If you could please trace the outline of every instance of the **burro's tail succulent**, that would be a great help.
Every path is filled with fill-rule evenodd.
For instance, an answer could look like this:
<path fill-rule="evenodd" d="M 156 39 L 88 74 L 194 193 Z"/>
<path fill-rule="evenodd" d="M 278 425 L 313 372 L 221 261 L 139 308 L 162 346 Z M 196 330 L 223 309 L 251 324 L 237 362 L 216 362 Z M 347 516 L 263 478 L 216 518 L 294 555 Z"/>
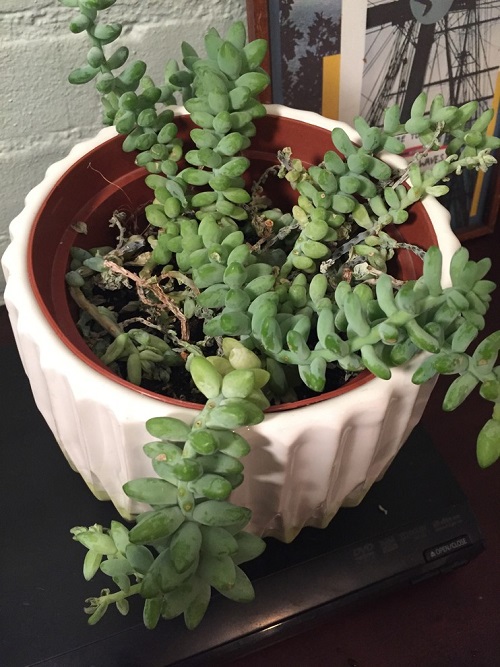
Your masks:
<path fill-rule="evenodd" d="M 79 326 L 88 343 L 110 368 L 133 383 L 155 382 L 170 390 L 172 374 L 181 370 L 207 402 L 192 425 L 163 416 L 145 424 L 155 441 L 144 446 L 156 476 L 129 481 L 123 489 L 130 497 L 150 505 L 130 530 L 120 523 L 73 529 L 74 538 L 88 548 L 83 573 L 88 580 L 100 569 L 119 586 L 87 601 L 91 624 L 99 620 L 110 604 L 127 614 L 129 597 L 138 592 L 144 599 L 144 623 L 151 629 L 159 620 L 183 614 L 188 627 L 194 628 L 204 615 L 213 588 L 235 601 L 252 600 L 253 587 L 239 565 L 261 554 L 265 543 L 245 530 L 251 510 L 231 504 L 230 493 L 244 479 L 241 459 L 250 448 L 237 429 L 260 423 L 269 404 L 293 400 L 300 388 L 313 393 L 323 392 L 334 374 L 344 379 L 364 368 L 387 380 L 394 368 L 421 354 L 422 362 L 412 380 L 422 384 L 438 374 L 456 375 L 445 397 L 444 410 L 453 410 L 476 388 L 494 407 L 476 442 L 479 465 L 487 467 L 500 457 L 500 367 L 495 365 L 500 347 L 499 331 L 487 336 L 471 353 L 468 348 L 483 329 L 494 286 L 486 277 L 490 260 L 472 261 L 463 247 L 451 259 L 451 285 L 441 286 L 442 256 L 437 246 L 425 250 L 391 237 L 388 226 L 405 224 L 413 205 L 427 195 L 440 196 L 448 192 L 447 180 L 468 170 L 485 171 L 496 161 L 492 154 L 500 140 L 488 133 L 494 110 L 480 111 L 477 101 L 448 107 L 440 94 L 430 101 L 423 92 L 412 104 L 410 118 L 402 123 L 398 105 L 387 108 L 382 127 L 371 127 L 362 117 L 353 120 L 360 139 L 355 143 L 341 127 L 331 131 L 331 142 L 319 163 L 307 166 L 285 146 L 259 180 L 248 186 L 251 144 L 266 110 L 258 98 L 270 79 L 261 66 L 267 46 L 263 39 L 247 43 L 244 25 L 236 22 L 223 37 L 212 27 L 205 36 L 205 55 L 199 55 L 191 45 L 182 44 L 182 64 L 169 60 L 162 83 L 154 83 L 141 59 L 127 64 L 129 52 L 125 45 L 106 52 L 122 31 L 119 24 L 98 21 L 100 11 L 110 8 L 117 0 L 59 0 L 76 11 L 69 29 L 87 35 L 91 43 L 85 62 L 70 73 L 69 80 L 76 85 L 94 81 L 101 98 L 105 122 L 124 135 L 123 150 L 135 153 L 136 165 L 143 167 L 152 198 L 145 208 L 145 232 L 132 234 L 118 213 L 112 217 L 120 237 L 115 248 L 73 249 L 66 282 L 81 311 Z M 389 261 L 402 249 L 424 259 L 420 278 L 404 281 L 388 272 Z M 418 134 L 422 147 L 404 170 L 391 169 L 380 153 L 401 154 L 404 133 Z M 285 179 L 295 196 L 289 212 L 276 208 L 265 189 L 276 178 Z M 188 146 L 182 142 L 171 105 L 182 100 L 194 125 Z M 120 314 L 102 298 L 122 288 L 130 297 Z M 429 169 L 421 164 L 444 143 L 448 146 Z"/>
<path fill-rule="evenodd" d="M 195 628 L 203 617 L 210 600 L 212 588 L 231 600 L 245 602 L 254 599 L 254 587 L 239 565 L 260 555 L 266 546 L 262 539 L 244 530 L 251 517 L 250 509 L 233 505 L 229 499 L 231 491 L 243 481 L 241 457 L 249 453 L 250 445 L 234 429 L 257 424 L 264 418 L 263 409 L 268 403 L 261 390 L 270 375 L 262 369 L 258 357 L 235 339 L 225 338 L 224 355 L 210 358 L 195 355 L 189 359 L 189 369 L 194 382 L 207 399 L 205 406 L 191 426 L 176 418 L 162 417 L 150 419 L 145 426 L 155 440 L 144 446 L 144 452 L 150 458 L 156 476 L 133 480 L 125 484 L 124 489 L 128 496 L 152 507 L 137 517 L 135 525 L 130 529 L 115 520 L 108 531 L 97 525 L 72 529 L 73 537 L 88 549 L 84 562 L 84 576 L 89 581 L 99 569 L 112 578 L 119 590 L 113 593 L 107 588 L 99 596 L 86 601 L 90 624 L 96 623 L 113 604 L 123 614 L 128 613 L 130 596 L 139 594 L 145 599 L 143 617 L 146 627 L 153 629 L 161 618 L 170 619 L 183 614 L 187 628 Z"/>

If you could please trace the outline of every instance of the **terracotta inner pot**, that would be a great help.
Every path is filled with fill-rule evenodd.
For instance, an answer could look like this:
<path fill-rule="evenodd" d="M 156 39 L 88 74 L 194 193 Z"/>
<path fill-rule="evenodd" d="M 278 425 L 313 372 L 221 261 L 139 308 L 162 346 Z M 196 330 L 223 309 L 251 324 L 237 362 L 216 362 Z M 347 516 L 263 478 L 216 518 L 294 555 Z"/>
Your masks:
<path fill-rule="evenodd" d="M 90 351 L 75 324 L 75 310 L 69 300 L 64 277 L 68 269 L 70 247 L 75 245 L 86 248 L 115 244 L 116 230 L 108 227 L 108 222 L 115 210 L 123 210 L 140 216 L 144 207 L 151 199 L 151 191 L 144 183 L 145 170 L 134 165 L 135 154 L 122 152 L 123 137 L 117 136 L 94 149 L 74 164 L 57 183 L 40 208 L 31 231 L 28 253 L 28 268 L 31 285 L 41 309 L 58 336 L 72 352 L 98 372 L 130 389 L 168 403 L 200 408 L 200 404 L 178 401 L 136 386 L 116 376 Z M 306 166 L 320 163 L 325 152 L 333 148 L 329 131 L 294 119 L 269 115 L 257 121 L 257 136 L 252 139 L 252 147 L 245 153 L 252 162 L 250 179 L 257 179 L 267 167 L 276 164 L 276 152 L 285 147 L 291 147 L 293 156 L 301 159 Z M 397 238 L 425 249 L 438 243 L 429 217 L 423 205 L 418 203 L 412 207 L 409 220 L 401 227 L 394 228 L 391 233 Z M 401 279 L 412 279 L 421 275 L 422 263 L 413 253 L 403 250 L 398 252 L 393 262 L 394 273 Z M 290 409 L 335 396 L 361 385 L 374 377 L 366 370 L 337 390 L 271 409 Z M 296 196 L 286 181 L 273 180 L 272 191 L 273 204 L 289 209 Z M 187 142 L 193 125 L 187 116 L 177 117 L 180 136 Z M 78 222 L 86 222 L 88 232 L 85 236 L 74 228 Z"/>

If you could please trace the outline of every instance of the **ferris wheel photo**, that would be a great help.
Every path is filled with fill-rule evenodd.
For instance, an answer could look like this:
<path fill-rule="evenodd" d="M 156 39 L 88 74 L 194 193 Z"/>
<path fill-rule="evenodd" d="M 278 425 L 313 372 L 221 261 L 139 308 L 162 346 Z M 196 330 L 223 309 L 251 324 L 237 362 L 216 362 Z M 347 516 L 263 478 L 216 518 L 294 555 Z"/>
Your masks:
<path fill-rule="evenodd" d="M 479 101 L 478 114 L 491 105 L 498 111 L 490 129 L 492 134 L 499 124 L 498 107 L 500 103 L 500 0 L 367 0 L 365 50 L 360 106 L 360 113 L 373 125 L 382 125 L 385 107 L 395 103 L 400 105 L 403 123 L 409 116 L 411 103 L 422 90 L 431 96 L 441 92 L 450 105 L 459 106 L 471 100 Z M 458 230 L 467 228 L 474 236 L 474 229 L 483 224 L 491 188 L 481 174 L 469 173 L 466 183 L 457 188 L 452 180 L 445 204 L 451 210 L 453 226 Z M 410 148 L 413 140 L 410 136 L 407 141 Z"/>
<path fill-rule="evenodd" d="M 402 110 L 403 119 L 407 118 L 411 102 L 423 89 L 430 93 L 442 92 L 450 105 L 460 105 L 472 99 L 478 100 L 482 108 L 489 106 L 494 99 L 500 62 L 500 0 L 368 0 L 361 112 L 366 119 L 375 124 L 379 123 L 386 105 L 397 102 Z"/>
<path fill-rule="evenodd" d="M 270 64 L 272 75 L 272 101 L 321 113 L 325 116 L 350 123 L 360 113 L 371 125 L 382 126 L 385 109 L 394 104 L 400 105 L 402 122 L 408 119 L 412 102 L 422 90 L 431 98 L 441 92 L 448 105 L 459 106 L 474 99 L 479 102 L 478 115 L 491 106 L 497 111 L 487 131 L 498 135 L 500 126 L 500 0 L 246 0 L 253 20 L 262 32 L 255 32 L 255 37 L 264 37 L 270 41 Z M 498 169 L 485 175 L 470 170 L 461 181 L 450 179 L 450 193 L 440 201 L 451 211 L 453 228 L 462 239 L 484 233 L 492 228 L 500 205 L 500 181 Z M 408 147 L 408 154 L 419 151 L 418 138 L 406 135 L 403 139 Z"/>

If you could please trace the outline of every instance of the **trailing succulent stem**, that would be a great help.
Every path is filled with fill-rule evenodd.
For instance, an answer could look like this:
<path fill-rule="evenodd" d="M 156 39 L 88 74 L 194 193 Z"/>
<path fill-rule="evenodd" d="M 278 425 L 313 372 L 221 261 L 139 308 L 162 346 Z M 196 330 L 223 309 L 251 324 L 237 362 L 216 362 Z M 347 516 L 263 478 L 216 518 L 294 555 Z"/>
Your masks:
<path fill-rule="evenodd" d="M 205 35 L 205 56 L 183 43 L 181 64 L 168 61 L 163 82 L 157 85 L 146 73 L 146 64 L 139 59 L 127 65 L 129 50 L 123 46 L 106 53 L 121 32 L 121 25 L 99 21 L 100 12 L 114 5 L 116 0 L 59 0 L 77 10 L 69 29 L 88 36 L 90 46 L 85 63 L 70 73 L 70 81 L 79 85 L 94 80 L 102 101 L 104 120 L 124 136 L 123 149 L 134 153 L 152 193 L 142 232 L 131 231 L 123 214 L 117 212 L 110 221 L 119 234 L 115 247 L 73 248 L 67 282 L 80 310 L 79 326 L 89 345 L 107 366 L 130 381 L 168 394 L 174 385 L 185 384 L 187 395 L 207 402 L 191 427 L 171 418 L 151 419 L 146 428 L 159 440 L 144 447 L 157 476 L 125 484 L 127 495 L 152 505 L 130 530 L 115 521 L 108 531 L 99 526 L 74 529 L 75 538 L 89 548 L 84 567 L 86 579 L 100 569 L 113 578 L 120 590 L 88 601 L 91 622 L 97 621 L 111 603 L 126 614 L 129 596 L 139 592 L 145 599 L 145 625 L 183 613 L 188 627 L 195 627 L 204 614 L 212 587 L 234 600 L 251 599 L 254 590 L 238 564 L 261 553 L 263 543 L 242 530 L 250 518 L 249 510 L 230 504 L 230 491 L 242 481 L 241 457 L 249 447 L 233 429 L 258 423 L 268 405 L 296 399 L 300 392 L 318 393 L 364 368 L 387 380 L 393 368 L 426 351 L 412 381 L 420 384 L 439 374 L 457 374 L 443 402 L 446 410 L 455 409 L 475 388 L 494 404 L 493 413 L 478 437 L 477 456 L 481 466 L 489 466 L 500 457 L 500 367 L 495 365 L 500 346 L 500 333 L 491 334 L 470 353 L 468 348 L 482 329 L 495 284 L 485 279 L 490 260 L 472 261 L 463 247 L 451 259 L 451 286 L 441 285 L 442 256 L 438 248 L 421 249 L 391 237 L 389 225 L 405 224 L 412 206 L 427 195 L 445 195 L 449 178 L 467 169 L 485 171 L 496 161 L 492 154 L 500 140 L 486 133 L 494 111 L 478 112 L 478 102 L 446 107 L 441 94 L 429 101 L 424 93 L 418 96 L 404 125 L 397 104 L 387 108 L 382 128 L 373 127 L 356 117 L 357 143 L 337 126 L 320 163 L 307 167 L 284 146 L 275 163 L 249 188 L 249 149 L 266 109 L 257 98 L 270 79 L 260 65 L 267 49 L 264 39 L 247 43 L 243 23 L 235 23 L 223 38 L 214 28 Z M 419 279 L 404 281 L 388 273 L 388 262 L 401 250 L 423 259 L 423 273 Z M 404 150 L 401 134 L 417 134 L 423 148 L 405 168 L 392 169 L 380 152 L 398 155 Z M 290 212 L 274 207 L 269 195 L 277 178 L 286 180 L 296 196 Z M 168 106 L 182 100 L 195 126 L 186 145 L 178 135 L 177 118 Z M 446 152 L 428 169 L 422 167 L 423 159 L 446 143 Z"/>
<path fill-rule="evenodd" d="M 157 439 L 144 446 L 144 452 L 151 460 L 156 477 L 136 479 L 124 484 L 127 496 L 152 506 L 136 518 L 136 523 L 130 530 L 115 520 L 106 531 L 99 525 L 72 528 L 73 537 L 88 549 L 84 562 L 84 576 L 88 581 L 99 570 L 112 578 L 119 590 L 112 593 L 105 588 L 98 597 L 88 599 L 89 622 L 94 625 L 113 604 L 123 615 L 129 611 L 128 598 L 138 594 L 145 599 L 143 617 L 146 627 L 153 629 L 160 618 L 170 619 L 183 614 L 186 625 L 190 630 L 199 624 L 209 604 L 212 588 L 231 600 L 245 602 L 254 599 L 253 586 L 239 565 L 260 555 L 266 546 L 262 539 L 243 530 L 252 516 L 249 509 L 232 504 L 229 499 L 232 490 L 241 483 L 243 466 L 239 459 L 249 452 L 249 444 L 232 429 L 259 423 L 264 417 L 262 410 L 268 403 L 260 390 L 269 375 L 261 368 L 258 358 L 237 341 L 226 338 L 224 344 L 224 356 L 209 358 L 194 356 L 189 359 L 190 372 L 195 383 L 208 400 L 191 427 L 177 419 L 166 417 L 152 418 L 146 424 L 148 432 Z"/>

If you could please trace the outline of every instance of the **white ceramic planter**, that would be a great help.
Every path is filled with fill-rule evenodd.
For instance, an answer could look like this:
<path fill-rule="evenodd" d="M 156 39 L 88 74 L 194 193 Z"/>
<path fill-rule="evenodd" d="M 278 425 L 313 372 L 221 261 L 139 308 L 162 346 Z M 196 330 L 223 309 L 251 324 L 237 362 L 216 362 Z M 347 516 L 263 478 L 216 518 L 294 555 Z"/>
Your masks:
<path fill-rule="evenodd" d="M 340 507 L 358 504 L 375 481 L 381 477 L 419 419 L 432 388 L 431 383 L 418 388 L 409 381 L 417 362 L 394 370 L 390 381 L 374 379 L 342 395 L 301 408 L 268 414 L 263 423 L 243 431 L 253 447 L 245 462 L 245 483 L 234 492 L 233 500 L 253 509 L 251 528 L 255 532 L 291 541 L 304 525 L 325 527 Z M 121 514 L 127 517 L 139 508 L 121 491 L 124 481 L 152 473 L 149 461 L 142 451 L 142 445 L 150 439 L 143 423 L 153 416 L 168 415 L 192 421 L 197 410 L 178 407 L 139 393 L 95 371 L 63 343 L 35 298 L 29 280 L 26 261 L 30 230 L 39 208 L 55 184 L 78 159 L 115 134 L 108 128 L 91 140 L 77 145 L 67 157 L 49 168 L 45 179 L 27 195 L 25 208 L 10 225 L 11 243 L 2 260 L 7 280 L 5 299 L 21 356 L 37 404 L 71 466 L 79 472 L 94 494 L 101 499 L 111 499 Z M 451 256 L 460 244 L 450 229 L 448 212 L 430 196 L 423 204 L 431 218 L 444 259 L 443 280 L 448 281 L 447 272 Z M 271 105 L 268 112 L 330 129 L 340 124 L 311 113 Z M 357 135 L 349 129 L 350 136 L 355 139 Z"/>

